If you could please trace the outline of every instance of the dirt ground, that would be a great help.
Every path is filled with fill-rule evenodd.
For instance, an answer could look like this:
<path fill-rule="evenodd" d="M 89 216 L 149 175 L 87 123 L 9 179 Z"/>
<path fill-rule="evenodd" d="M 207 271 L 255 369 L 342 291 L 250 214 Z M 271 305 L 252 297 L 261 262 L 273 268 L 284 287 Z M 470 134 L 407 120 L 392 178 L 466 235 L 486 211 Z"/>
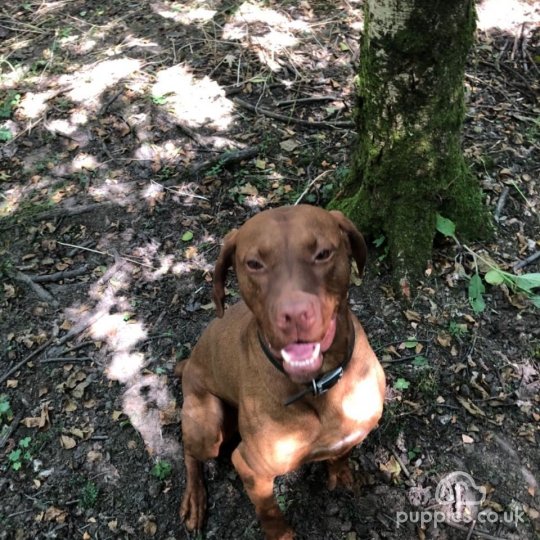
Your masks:
<path fill-rule="evenodd" d="M 324 205 L 346 172 L 352 142 L 352 85 L 362 21 L 360 2 L 281 2 L 98 0 L 8 2 L 0 8 L 0 307 L 0 539 L 190 538 L 177 515 L 184 480 L 179 423 L 181 393 L 172 372 L 177 359 L 185 358 L 214 312 L 210 297 L 211 270 L 224 234 L 261 209 L 296 202 Z M 486 286 L 484 312 L 473 312 L 466 291 L 475 266 L 468 250 L 441 238 L 424 280 L 413 288 L 409 304 L 394 295 L 383 246 L 370 242 L 370 259 L 365 277 L 351 286 L 351 303 L 385 367 L 389 389 L 383 421 L 351 458 L 359 481 L 353 492 L 327 492 L 323 464 L 309 465 L 277 482 L 277 498 L 301 539 L 531 539 L 540 537 L 538 474 L 540 467 L 540 325 L 537 310 L 528 299 L 504 287 Z M 463 147 L 486 194 L 486 202 L 497 219 L 493 243 L 467 247 L 506 270 L 528 260 L 516 273 L 540 273 L 540 262 L 530 257 L 540 249 L 539 138 L 539 6 L 533 2 L 505 1 L 509 13 L 497 13 L 498 0 L 481 3 L 478 37 L 466 74 L 468 108 Z M 262 539 L 252 507 L 228 458 L 207 464 L 208 516 L 205 530 L 191 538 Z M 490 521 L 446 518 L 435 526 L 434 512 L 442 509 L 439 481 L 457 470 L 471 475 Z M 237 288 L 231 280 L 230 302 Z"/>

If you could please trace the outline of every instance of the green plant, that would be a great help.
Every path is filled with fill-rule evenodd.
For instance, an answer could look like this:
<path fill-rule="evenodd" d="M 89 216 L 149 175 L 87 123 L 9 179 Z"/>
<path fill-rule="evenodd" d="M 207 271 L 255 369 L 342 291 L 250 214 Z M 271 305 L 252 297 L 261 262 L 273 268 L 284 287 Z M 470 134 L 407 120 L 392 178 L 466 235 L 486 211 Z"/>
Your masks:
<path fill-rule="evenodd" d="M 82 507 L 86 509 L 93 508 L 96 504 L 99 494 L 99 489 L 96 484 L 89 480 L 82 486 L 80 493 L 80 503 Z"/>
<path fill-rule="evenodd" d="M 462 323 L 458 323 L 455 321 L 450 321 L 448 329 L 450 334 L 454 337 L 459 338 L 459 337 L 463 337 L 468 332 L 468 328 L 466 324 Z"/>
<path fill-rule="evenodd" d="M 64 27 L 60 29 L 58 34 L 59 36 L 59 37 L 64 39 L 70 37 L 70 36 L 72 32 L 72 28 L 70 27 Z"/>
<path fill-rule="evenodd" d="M 158 460 L 152 468 L 151 473 L 154 477 L 160 480 L 165 480 L 171 475 L 172 471 L 172 465 L 168 461 L 164 460 Z"/>
<path fill-rule="evenodd" d="M 0 142 L 6 142 L 12 139 L 13 138 L 13 134 L 12 133 L 9 129 L 5 128 L 0 128 Z"/>
<path fill-rule="evenodd" d="M 28 450 L 32 438 L 28 436 L 23 438 L 19 440 L 18 447 L 10 452 L 8 455 L 8 460 L 10 463 L 13 470 L 17 471 L 22 468 L 23 463 L 28 462 L 32 460 L 32 456 Z"/>
<path fill-rule="evenodd" d="M 399 390 L 404 390 L 408 389 L 410 385 L 409 381 L 405 379 L 400 377 L 394 382 L 393 387 L 394 389 Z"/>
<path fill-rule="evenodd" d="M 417 456 L 421 454 L 421 450 L 419 447 L 415 447 L 415 448 L 408 450 L 407 454 L 410 461 L 414 460 Z"/>
<path fill-rule="evenodd" d="M 5 420 L 9 420 L 13 418 L 13 414 L 10 403 L 8 397 L 3 393 L 0 397 L 0 422 L 3 422 Z"/>
<path fill-rule="evenodd" d="M 474 312 L 479 313 L 483 311 L 486 305 L 484 300 L 485 286 L 480 274 L 477 262 L 480 260 L 491 269 L 483 275 L 486 283 L 493 285 L 505 285 L 515 292 L 523 293 L 532 303 L 535 307 L 540 308 L 540 294 L 536 294 L 534 290 L 540 287 L 540 273 L 534 273 L 519 275 L 512 274 L 504 271 L 481 256 L 465 245 L 462 246 L 473 258 L 475 269 L 474 273 L 469 280 L 468 294 L 469 302 Z M 445 236 L 453 239 L 459 247 L 461 245 L 455 233 L 455 223 L 437 213 L 436 229 Z"/>
<path fill-rule="evenodd" d="M 0 101 L 0 119 L 6 119 L 10 118 L 15 108 L 19 105 L 21 96 L 17 93 L 11 90 L 10 90 L 2 101 Z"/>
<path fill-rule="evenodd" d="M 280 494 L 276 496 L 277 503 L 281 511 L 284 512 L 286 511 L 290 504 L 290 502 L 289 502 L 284 494 Z"/>
<path fill-rule="evenodd" d="M 161 95 L 159 96 L 153 96 L 151 97 L 152 101 L 155 105 L 164 105 L 167 101 L 167 96 L 165 95 Z"/>

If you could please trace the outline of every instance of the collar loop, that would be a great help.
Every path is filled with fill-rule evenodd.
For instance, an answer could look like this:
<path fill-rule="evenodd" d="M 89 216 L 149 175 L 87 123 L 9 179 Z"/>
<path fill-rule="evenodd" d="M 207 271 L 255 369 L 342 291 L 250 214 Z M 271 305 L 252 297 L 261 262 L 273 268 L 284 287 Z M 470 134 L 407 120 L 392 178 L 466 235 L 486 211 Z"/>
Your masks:
<path fill-rule="evenodd" d="M 351 359 L 354 350 L 355 342 L 355 337 L 354 324 L 350 320 L 350 328 L 346 355 L 340 366 L 322 375 L 317 379 L 312 379 L 303 390 L 285 400 L 284 405 L 287 406 L 299 400 L 306 395 L 311 393 L 314 397 L 325 393 L 337 383 L 343 375 L 346 367 Z M 283 373 L 285 372 L 281 364 L 272 353 L 259 331 L 257 331 L 259 342 L 264 353 L 268 359 L 277 369 Z"/>

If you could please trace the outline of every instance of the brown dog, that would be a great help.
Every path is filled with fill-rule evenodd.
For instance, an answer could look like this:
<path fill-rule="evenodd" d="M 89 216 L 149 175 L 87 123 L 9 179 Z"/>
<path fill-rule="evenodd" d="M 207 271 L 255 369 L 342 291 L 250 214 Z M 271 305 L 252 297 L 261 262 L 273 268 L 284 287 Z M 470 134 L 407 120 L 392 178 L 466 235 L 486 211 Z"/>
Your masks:
<path fill-rule="evenodd" d="M 214 297 L 218 316 L 203 333 L 190 358 L 178 365 L 177 373 L 182 376 L 183 397 L 182 428 L 187 478 L 180 514 L 189 530 L 202 528 L 206 507 L 206 495 L 203 481 L 202 462 L 218 455 L 221 443 L 237 431 L 242 439 L 232 454 L 232 461 L 256 510 L 267 539 L 292 539 L 293 535 L 273 496 L 273 479 L 311 461 L 328 460 L 328 485 L 331 490 L 339 484 L 351 488 L 353 480 L 348 464 L 349 451 L 362 441 L 377 424 L 382 412 L 385 386 L 384 374 L 360 324 L 346 304 L 352 254 L 361 273 L 367 256 L 364 239 L 351 222 L 338 211 L 329 212 L 312 206 L 300 205 L 261 212 L 227 235 L 215 268 Z M 235 268 L 243 301 L 224 311 L 224 284 L 230 266 Z"/>

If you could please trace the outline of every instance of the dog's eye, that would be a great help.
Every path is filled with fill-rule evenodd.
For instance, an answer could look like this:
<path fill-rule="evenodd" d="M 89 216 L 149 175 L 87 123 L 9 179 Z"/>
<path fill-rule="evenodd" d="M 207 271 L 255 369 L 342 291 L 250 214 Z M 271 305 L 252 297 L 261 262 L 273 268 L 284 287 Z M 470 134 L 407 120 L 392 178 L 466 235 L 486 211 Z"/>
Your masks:
<path fill-rule="evenodd" d="M 325 262 L 329 260 L 333 252 L 329 249 L 322 249 L 317 253 L 315 257 L 315 261 L 320 262 Z"/>
<path fill-rule="evenodd" d="M 261 270 L 263 267 L 262 263 L 257 260 L 253 259 L 249 259 L 246 263 L 249 269 L 254 271 Z"/>

